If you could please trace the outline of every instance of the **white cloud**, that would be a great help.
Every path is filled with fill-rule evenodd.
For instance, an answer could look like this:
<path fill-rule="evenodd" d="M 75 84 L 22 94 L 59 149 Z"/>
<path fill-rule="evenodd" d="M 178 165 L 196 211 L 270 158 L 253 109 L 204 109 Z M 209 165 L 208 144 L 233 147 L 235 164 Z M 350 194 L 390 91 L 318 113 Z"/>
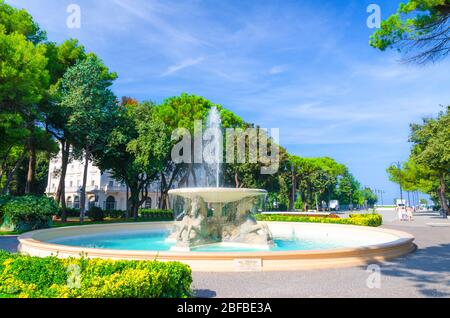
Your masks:
<path fill-rule="evenodd" d="M 167 68 L 167 71 L 162 74 L 162 76 L 165 76 L 173 74 L 181 70 L 198 64 L 204 61 L 205 59 L 204 57 L 200 57 L 195 59 L 191 58 L 186 59 L 176 64 L 172 65 Z"/>
<path fill-rule="evenodd" d="M 196 37 L 189 33 L 182 31 L 162 17 L 169 12 L 170 15 L 179 14 L 168 7 L 162 5 L 158 2 L 152 1 L 150 3 L 140 2 L 138 6 L 133 6 L 129 4 L 129 1 L 126 2 L 122 0 L 114 0 L 115 4 L 125 10 L 129 13 L 145 21 L 151 25 L 156 29 L 166 35 L 179 41 L 201 45 L 209 45 L 208 43 Z"/>
<path fill-rule="evenodd" d="M 269 74 L 274 75 L 283 73 L 287 71 L 288 70 L 287 66 L 283 65 L 276 65 L 278 66 L 274 66 L 269 70 Z"/>

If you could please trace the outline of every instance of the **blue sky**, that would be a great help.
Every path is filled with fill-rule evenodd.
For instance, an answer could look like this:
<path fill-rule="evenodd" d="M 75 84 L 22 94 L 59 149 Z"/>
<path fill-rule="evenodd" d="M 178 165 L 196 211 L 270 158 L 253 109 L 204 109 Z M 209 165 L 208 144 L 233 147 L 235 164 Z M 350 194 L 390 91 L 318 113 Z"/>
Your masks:
<path fill-rule="evenodd" d="M 164 98 L 186 92 L 201 95 L 232 110 L 246 120 L 268 128 L 280 128 L 280 142 L 292 153 L 302 156 L 330 156 L 347 165 L 362 184 L 386 191 L 383 201 L 391 203 L 398 194 L 397 186 L 389 182 L 385 170 L 393 160 L 407 160 L 410 146 L 407 142 L 410 122 L 419 122 L 421 117 L 435 114 L 450 101 L 449 78 L 450 60 L 424 67 L 400 64 L 396 51 L 381 52 L 369 47 L 368 42 L 372 30 L 366 26 L 367 6 L 374 2 L 380 6 L 384 18 L 395 11 L 398 1 L 356 1 L 333 0 L 315 1 L 217 0 L 165 1 L 143 0 L 6 0 L 10 4 L 27 9 L 48 33 L 48 38 L 59 43 L 70 36 L 79 39 L 86 48 L 100 56 L 111 69 L 120 75 L 113 88 L 117 96 L 126 95 L 161 102 Z M 74 2 L 81 7 L 81 29 L 68 29 L 66 7 Z"/>

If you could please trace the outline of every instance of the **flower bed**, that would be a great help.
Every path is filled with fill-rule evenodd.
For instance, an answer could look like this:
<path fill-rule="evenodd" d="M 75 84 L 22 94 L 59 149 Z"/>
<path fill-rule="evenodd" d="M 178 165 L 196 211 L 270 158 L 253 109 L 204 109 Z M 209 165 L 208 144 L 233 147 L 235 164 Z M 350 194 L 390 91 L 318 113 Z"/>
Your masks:
<path fill-rule="evenodd" d="M 0 296 L 5 297 L 50 298 L 185 298 L 191 295 L 190 286 L 192 282 L 191 269 L 186 265 L 176 262 L 138 261 L 120 261 L 79 258 L 61 259 L 54 257 L 41 258 L 3 252 L 0 252 Z"/>
<path fill-rule="evenodd" d="M 351 225 L 368 226 L 376 227 L 382 225 L 382 219 L 381 215 L 377 214 L 353 214 L 348 218 L 323 217 L 284 215 L 272 214 L 258 214 L 255 218 L 259 221 L 267 221 L 290 222 L 297 222 L 320 223 L 347 224 Z"/>

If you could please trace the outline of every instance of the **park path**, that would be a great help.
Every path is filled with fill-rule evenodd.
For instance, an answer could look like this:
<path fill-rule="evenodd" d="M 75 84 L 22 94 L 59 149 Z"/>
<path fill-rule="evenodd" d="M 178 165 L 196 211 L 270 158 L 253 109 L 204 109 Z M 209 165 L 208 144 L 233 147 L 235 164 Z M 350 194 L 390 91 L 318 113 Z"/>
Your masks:
<path fill-rule="evenodd" d="M 288 272 L 234 273 L 193 273 L 194 287 L 197 291 L 197 295 L 201 297 L 295 297 L 303 298 L 314 297 L 422 297 L 450 297 L 450 220 L 442 220 L 437 213 L 427 212 L 420 212 L 416 214 L 414 222 L 399 222 L 393 209 L 378 210 L 383 216 L 384 223 L 382 227 L 408 232 L 414 235 L 418 249 L 415 253 L 379 264 L 381 271 L 381 281 L 380 288 L 368 288 L 367 283 L 370 274 L 366 266 L 334 269 Z"/>
<path fill-rule="evenodd" d="M 380 264 L 381 272 L 381 283 L 380 288 L 367 288 L 367 281 L 369 274 L 366 266 L 348 268 L 291 272 L 203 273 L 193 273 L 193 287 L 199 297 L 299 297 L 303 298 L 312 297 L 450 297 L 450 221 L 441 219 L 438 214 L 430 212 L 421 212 L 416 214 L 414 222 L 401 222 L 397 220 L 395 210 L 380 210 L 384 221 L 383 227 L 405 231 L 414 235 L 418 249 L 415 253 Z M 13 252 L 17 251 L 18 240 L 16 236 L 0 236 L 0 248 Z"/>

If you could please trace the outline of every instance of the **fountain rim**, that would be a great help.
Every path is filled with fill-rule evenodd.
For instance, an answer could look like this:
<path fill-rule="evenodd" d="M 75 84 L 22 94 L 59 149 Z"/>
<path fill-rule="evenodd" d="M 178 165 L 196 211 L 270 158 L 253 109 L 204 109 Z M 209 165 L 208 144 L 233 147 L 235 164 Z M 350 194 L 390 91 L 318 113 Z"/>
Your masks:
<path fill-rule="evenodd" d="M 417 247 L 413 242 L 415 237 L 410 234 L 402 231 L 383 228 L 376 228 L 337 224 L 276 222 L 262 222 L 262 223 L 323 229 L 344 228 L 350 230 L 376 232 L 394 235 L 395 239 L 382 243 L 366 246 L 337 248 L 337 249 L 287 251 L 231 252 L 172 252 L 106 249 L 69 246 L 46 242 L 56 234 L 79 230 L 96 233 L 101 229 L 132 228 L 148 227 L 151 229 L 170 228 L 174 222 L 143 222 L 141 223 L 124 223 L 88 225 L 39 230 L 25 233 L 19 236 L 19 252 L 41 257 L 54 256 L 61 258 L 86 256 L 90 258 L 113 259 L 175 261 L 179 261 L 191 266 L 193 271 L 231 272 L 236 270 L 234 262 L 238 260 L 262 260 L 262 271 L 282 271 L 346 267 L 361 265 L 374 260 L 380 261 L 405 255 L 414 251 Z"/>
<path fill-rule="evenodd" d="M 267 195 L 267 191 L 262 189 L 242 188 L 211 187 L 193 187 L 191 188 L 181 188 L 169 190 L 168 194 L 173 196 L 177 196 L 189 199 L 191 199 L 198 196 L 205 200 L 205 202 L 210 203 L 226 203 L 235 202 L 241 200 L 245 198 Z"/>

